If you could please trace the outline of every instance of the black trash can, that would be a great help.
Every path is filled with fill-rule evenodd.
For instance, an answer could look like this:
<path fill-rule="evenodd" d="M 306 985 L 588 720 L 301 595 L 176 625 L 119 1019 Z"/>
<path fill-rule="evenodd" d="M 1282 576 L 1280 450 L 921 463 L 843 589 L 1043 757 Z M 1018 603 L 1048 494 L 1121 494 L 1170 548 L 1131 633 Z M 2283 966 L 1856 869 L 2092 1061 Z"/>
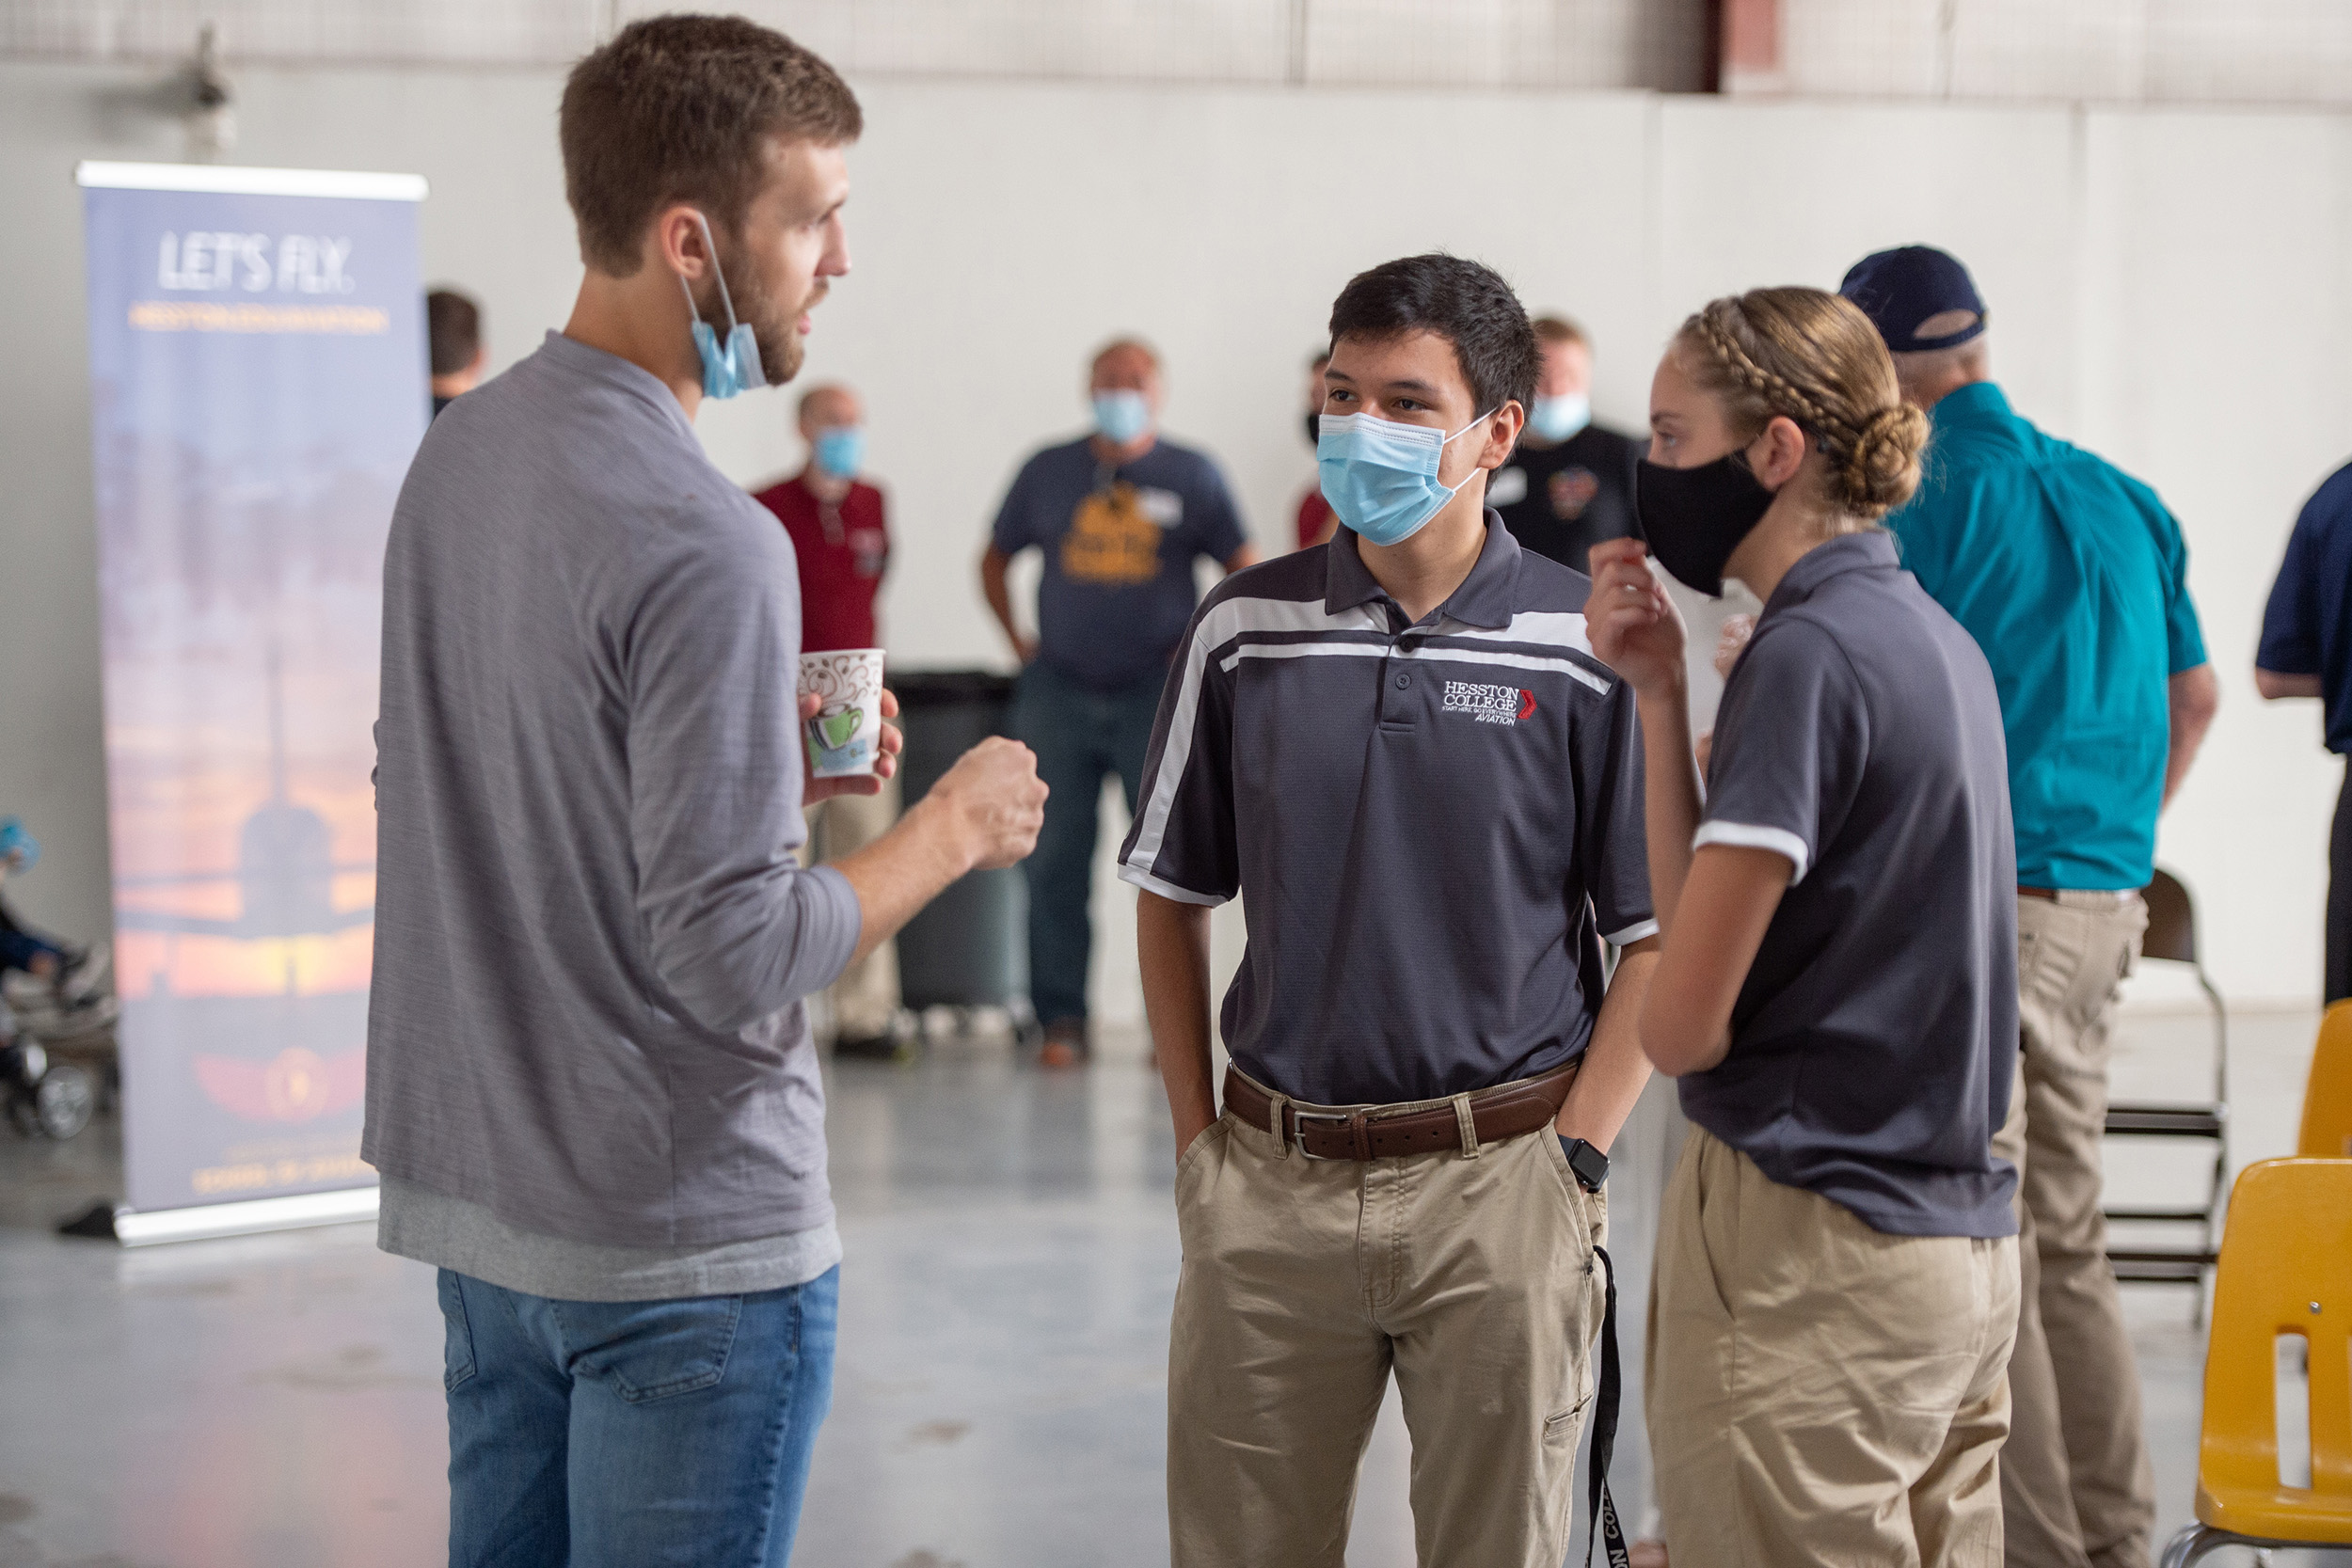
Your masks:
<path fill-rule="evenodd" d="M 1029 1018 L 1026 939 L 1026 891 L 1023 872 L 1017 867 L 972 872 L 954 883 L 906 925 L 897 938 L 901 996 L 907 1008 L 1002 1006 L 1011 1008 L 1020 1022 Z M 898 699 L 905 736 L 900 770 L 903 802 L 910 809 L 965 751 L 992 735 L 1007 734 L 1015 680 L 1000 673 L 980 670 L 892 671 L 887 681 Z"/>

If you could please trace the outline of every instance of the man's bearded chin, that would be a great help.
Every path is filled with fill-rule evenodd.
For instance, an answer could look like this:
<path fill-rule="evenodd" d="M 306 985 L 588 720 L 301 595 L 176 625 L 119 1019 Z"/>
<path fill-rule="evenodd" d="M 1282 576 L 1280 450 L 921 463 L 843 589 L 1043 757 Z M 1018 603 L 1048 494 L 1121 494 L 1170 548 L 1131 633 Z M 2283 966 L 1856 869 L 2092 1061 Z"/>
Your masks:
<path fill-rule="evenodd" d="M 795 377 L 803 367 L 805 356 L 805 342 L 799 333 L 796 315 L 780 315 L 771 320 L 769 311 L 761 310 L 756 316 L 755 327 L 763 372 L 770 386 L 781 386 Z"/>
<path fill-rule="evenodd" d="M 736 300 L 745 319 L 753 324 L 764 374 L 770 386 L 780 386 L 796 377 L 805 360 L 805 341 L 798 330 L 799 316 L 823 296 L 820 285 L 798 310 L 780 310 L 764 288 L 751 280 L 746 267 L 747 289 Z"/>
<path fill-rule="evenodd" d="M 806 347 L 797 329 L 799 312 L 780 312 L 746 261 L 723 257 L 721 261 L 731 288 L 736 319 L 752 326 L 767 385 L 779 386 L 792 379 L 803 366 Z M 728 329 L 725 311 L 715 287 L 701 315 L 724 345 Z M 823 295 L 821 289 L 811 297 L 803 310 Z"/>

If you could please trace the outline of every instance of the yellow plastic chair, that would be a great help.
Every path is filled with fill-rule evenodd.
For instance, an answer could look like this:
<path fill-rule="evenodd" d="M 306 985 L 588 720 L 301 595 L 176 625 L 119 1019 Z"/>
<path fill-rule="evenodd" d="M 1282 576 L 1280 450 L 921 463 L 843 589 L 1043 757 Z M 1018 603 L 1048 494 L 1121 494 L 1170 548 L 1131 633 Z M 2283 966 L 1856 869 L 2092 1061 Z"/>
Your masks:
<path fill-rule="evenodd" d="M 2243 1171 L 2233 1191 L 2217 1271 L 2207 1359 L 2196 1513 L 2199 1522 L 2175 1536 L 2163 1554 L 2162 1568 L 2186 1568 L 2215 1547 L 2352 1546 L 2352 1161 L 2299 1159 L 2264 1161 Z M 2302 1335 L 2308 1347 L 2312 1486 L 2308 1489 L 2283 1487 L 2278 1467 L 2276 1337 Z"/>
<path fill-rule="evenodd" d="M 2328 1007 L 2323 1019 L 2307 1085 L 2297 1151 L 2304 1158 L 2352 1159 L 2352 1001 L 2342 1001 Z"/>

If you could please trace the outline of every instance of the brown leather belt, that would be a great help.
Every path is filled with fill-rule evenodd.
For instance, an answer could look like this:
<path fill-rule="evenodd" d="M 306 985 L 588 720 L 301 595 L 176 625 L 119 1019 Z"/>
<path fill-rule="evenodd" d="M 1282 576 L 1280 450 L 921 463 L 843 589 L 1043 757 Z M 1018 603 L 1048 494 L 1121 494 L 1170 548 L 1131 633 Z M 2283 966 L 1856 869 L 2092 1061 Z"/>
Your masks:
<path fill-rule="evenodd" d="M 1310 1159 L 1363 1161 L 1462 1148 L 1466 1115 L 1475 1144 L 1497 1142 L 1540 1130 L 1555 1122 L 1581 1062 L 1535 1079 L 1520 1081 L 1443 1101 L 1357 1108 L 1343 1111 L 1298 1110 L 1291 1101 L 1282 1099 L 1279 1136 Z M 1224 1107 L 1240 1120 L 1272 1132 L 1276 1100 L 1230 1066 L 1224 1081 Z"/>

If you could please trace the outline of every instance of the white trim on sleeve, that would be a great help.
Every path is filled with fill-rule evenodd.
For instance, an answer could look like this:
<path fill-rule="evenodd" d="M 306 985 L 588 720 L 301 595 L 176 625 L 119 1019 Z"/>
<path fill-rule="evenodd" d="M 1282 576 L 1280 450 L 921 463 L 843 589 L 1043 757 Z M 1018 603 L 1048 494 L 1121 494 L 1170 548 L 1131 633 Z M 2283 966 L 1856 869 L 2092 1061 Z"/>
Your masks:
<path fill-rule="evenodd" d="M 1781 828 L 1717 820 L 1701 823 L 1692 840 L 1692 849 L 1711 845 L 1758 848 L 1777 853 L 1791 861 L 1793 869 L 1789 885 L 1793 886 L 1802 881 L 1809 869 L 1810 854 L 1801 836 Z"/>
<path fill-rule="evenodd" d="M 1120 879 L 1133 885 L 1171 900 L 1200 907 L 1216 908 L 1230 901 L 1227 897 L 1203 895 L 1170 883 L 1136 865 L 1123 863 L 1117 868 Z"/>
<path fill-rule="evenodd" d="M 1628 927 L 1618 932 L 1605 935 L 1603 940 L 1613 946 L 1623 947 L 1659 933 L 1660 927 L 1657 919 L 1645 919 Z"/>

